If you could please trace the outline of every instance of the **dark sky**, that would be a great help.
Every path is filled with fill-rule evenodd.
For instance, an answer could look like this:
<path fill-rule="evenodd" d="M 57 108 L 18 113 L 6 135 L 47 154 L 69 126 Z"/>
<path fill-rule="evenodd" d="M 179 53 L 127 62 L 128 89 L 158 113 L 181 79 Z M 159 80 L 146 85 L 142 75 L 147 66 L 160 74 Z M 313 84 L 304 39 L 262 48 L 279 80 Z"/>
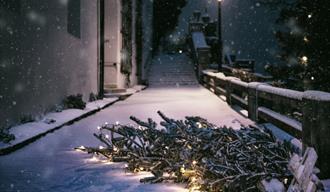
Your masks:
<path fill-rule="evenodd" d="M 222 25 L 224 45 L 224 51 L 227 53 L 234 53 L 238 55 L 238 58 L 245 59 L 256 59 L 257 71 L 263 72 L 263 66 L 269 63 L 272 64 L 278 62 L 276 56 L 277 42 L 274 35 L 276 25 L 274 24 L 278 13 L 260 4 L 256 3 L 256 0 L 223 0 L 222 5 L 222 19 L 223 25 Z M 183 8 L 183 12 L 179 19 L 179 26 L 174 34 L 181 35 L 187 33 L 189 17 L 192 15 L 193 11 L 199 9 L 204 13 L 206 7 L 212 19 L 217 19 L 217 0 L 188 0 L 187 7 Z"/>

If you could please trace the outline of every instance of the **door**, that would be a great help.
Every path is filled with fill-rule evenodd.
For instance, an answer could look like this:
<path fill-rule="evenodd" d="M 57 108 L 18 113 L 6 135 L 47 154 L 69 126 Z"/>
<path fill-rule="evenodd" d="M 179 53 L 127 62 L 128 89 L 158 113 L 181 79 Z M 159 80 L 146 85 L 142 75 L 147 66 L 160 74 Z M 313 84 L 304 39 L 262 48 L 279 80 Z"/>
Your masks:
<path fill-rule="evenodd" d="M 112 88 L 117 88 L 117 82 L 119 70 L 118 68 L 119 66 L 118 61 L 119 63 L 120 51 L 120 5 L 118 0 L 104 0 L 104 86 L 105 90 L 114 89 Z"/>

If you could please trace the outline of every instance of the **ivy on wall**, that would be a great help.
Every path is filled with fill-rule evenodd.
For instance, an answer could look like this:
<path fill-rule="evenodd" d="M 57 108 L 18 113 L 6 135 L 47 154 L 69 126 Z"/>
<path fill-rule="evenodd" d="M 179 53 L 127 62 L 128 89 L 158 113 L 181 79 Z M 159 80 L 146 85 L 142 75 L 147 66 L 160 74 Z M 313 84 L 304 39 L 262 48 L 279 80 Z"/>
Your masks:
<path fill-rule="evenodd" d="M 121 31 L 122 35 L 122 40 L 121 61 L 121 71 L 122 73 L 127 75 L 128 77 L 128 85 L 129 83 L 129 75 L 131 74 L 132 70 L 132 59 L 131 61 L 132 55 L 132 1 L 130 0 L 123 0 L 121 1 L 122 7 L 121 13 L 122 23 Z"/>
<path fill-rule="evenodd" d="M 136 44 L 136 56 L 137 70 L 137 74 L 136 74 L 139 78 L 139 82 L 141 79 L 142 67 L 143 41 L 143 30 L 142 15 L 143 5 L 142 0 L 137 0 L 136 3 L 136 26 L 135 24 L 136 32 L 136 38 L 135 36 Z"/>

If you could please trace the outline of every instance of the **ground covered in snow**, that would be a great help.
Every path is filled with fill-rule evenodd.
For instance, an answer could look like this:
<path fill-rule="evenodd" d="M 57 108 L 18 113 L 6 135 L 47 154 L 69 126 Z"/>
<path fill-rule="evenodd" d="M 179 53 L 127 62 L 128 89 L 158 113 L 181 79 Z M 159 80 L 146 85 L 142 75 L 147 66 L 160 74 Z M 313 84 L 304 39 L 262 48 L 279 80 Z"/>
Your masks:
<path fill-rule="evenodd" d="M 158 190 L 162 187 L 161 191 L 185 191 L 184 186 L 172 184 L 163 184 L 151 185 L 138 183 L 142 176 L 125 173 L 123 169 L 123 164 L 117 163 L 109 164 L 96 162 L 91 159 L 91 155 L 79 153 L 73 150 L 74 147 L 82 145 L 89 146 L 99 146 L 98 141 L 92 135 L 96 130 L 97 126 L 106 122 L 112 123 L 118 121 L 121 123 L 131 123 L 128 116 L 133 115 L 143 119 L 151 117 L 157 121 L 161 120 L 155 111 L 160 110 L 170 117 L 181 118 L 188 115 L 197 115 L 207 118 L 209 121 L 219 125 L 228 125 L 236 128 L 240 128 L 240 123 L 247 124 L 251 123 L 249 120 L 241 116 L 233 110 L 223 101 L 207 90 L 201 87 L 188 88 L 183 87 L 179 88 L 151 88 L 136 94 L 124 101 L 120 101 L 106 109 L 98 113 L 80 121 L 70 126 L 67 126 L 29 145 L 24 148 L 9 155 L 0 157 L 0 191 L 73 191 L 154 191 Z"/>

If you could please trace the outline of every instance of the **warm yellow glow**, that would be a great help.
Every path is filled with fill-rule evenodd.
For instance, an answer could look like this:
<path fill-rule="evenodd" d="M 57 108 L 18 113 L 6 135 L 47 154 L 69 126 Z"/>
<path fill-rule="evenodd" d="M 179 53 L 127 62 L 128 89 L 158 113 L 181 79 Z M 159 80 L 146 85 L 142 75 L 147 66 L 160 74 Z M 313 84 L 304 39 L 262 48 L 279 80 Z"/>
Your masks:
<path fill-rule="evenodd" d="M 193 186 L 188 190 L 191 192 L 199 192 L 201 187 L 199 186 Z"/>
<path fill-rule="evenodd" d="M 305 35 L 304 40 L 306 43 L 310 41 L 308 39 Z"/>
<path fill-rule="evenodd" d="M 182 173 L 185 173 L 185 166 L 183 165 L 180 169 L 181 174 Z"/>
<path fill-rule="evenodd" d="M 307 56 L 303 56 L 301 59 L 303 63 L 307 63 L 308 61 L 308 57 Z"/>
<path fill-rule="evenodd" d="M 192 163 L 194 165 L 198 164 L 196 163 L 198 162 L 194 160 Z"/>
<path fill-rule="evenodd" d="M 79 146 L 81 147 L 78 147 L 74 150 L 78 151 L 82 151 L 86 149 L 84 146 Z"/>
<path fill-rule="evenodd" d="M 284 180 L 284 184 L 287 184 L 288 180 L 286 177 Z"/>
<path fill-rule="evenodd" d="M 198 122 L 196 123 L 198 128 L 202 128 L 202 124 Z"/>
<path fill-rule="evenodd" d="M 118 150 L 118 148 L 114 146 L 113 149 L 114 152 L 117 152 Z"/>
<path fill-rule="evenodd" d="M 95 156 L 94 156 L 86 161 L 90 162 L 98 162 L 100 160 Z"/>
<path fill-rule="evenodd" d="M 143 167 L 139 167 L 139 170 L 142 171 L 145 169 Z"/>

